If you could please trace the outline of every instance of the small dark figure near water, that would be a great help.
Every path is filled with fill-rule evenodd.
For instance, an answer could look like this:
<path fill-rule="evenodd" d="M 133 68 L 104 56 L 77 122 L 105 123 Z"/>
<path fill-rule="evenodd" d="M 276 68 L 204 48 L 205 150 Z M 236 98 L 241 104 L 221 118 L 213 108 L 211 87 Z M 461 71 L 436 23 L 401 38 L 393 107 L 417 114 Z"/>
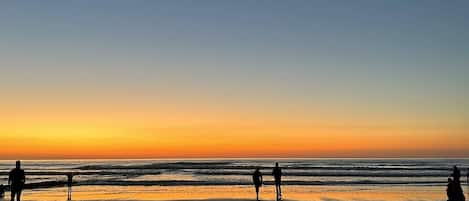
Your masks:
<path fill-rule="evenodd" d="M 256 200 L 259 201 L 259 190 L 262 185 L 263 181 L 262 174 L 259 169 L 260 168 L 256 168 L 256 169 L 253 174 L 252 176 L 254 185 L 255 186 L 256 196 Z"/>
<path fill-rule="evenodd" d="M 0 184 L 0 198 L 4 198 L 5 193 L 5 189 L 3 184 Z"/>
<path fill-rule="evenodd" d="M 67 176 L 67 181 L 68 191 L 67 200 L 71 200 L 72 194 L 72 189 L 73 179 L 73 175 L 72 173 L 68 173 Z"/>
<path fill-rule="evenodd" d="M 453 173 L 450 175 L 454 178 L 451 179 L 450 177 L 448 180 L 447 191 L 448 201 L 465 201 L 465 197 L 463 191 L 461 187 L 460 177 L 461 175 L 460 171 L 455 165 L 453 168 Z"/>
<path fill-rule="evenodd" d="M 447 193 L 448 201 L 453 200 L 455 199 L 453 197 L 454 193 L 454 183 L 452 179 L 450 178 L 448 178 L 447 191 L 446 189 Z"/>
<path fill-rule="evenodd" d="M 16 168 L 10 171 L 9 176 L 8 183 L 10 184 L 11 196 L 11 201 L 14 201 L 16 195 L 16 201 L 20 201 L 21 199 L 21 194 L 24 186 L 25 180 L 25 174 L 24 170 L 21 169 L 21 163 L 20 161 L 16 161 Z"/>
<path fill-rule="evenodd" d="M 279 166 L 278 162 L 277 161 L 273 170 L 272 175 L 274 176 L 276 191 L 276 200 L 278 201 L 282 199 L 281 184 L 281 180 L 282 172 L 280 167 Z"/>

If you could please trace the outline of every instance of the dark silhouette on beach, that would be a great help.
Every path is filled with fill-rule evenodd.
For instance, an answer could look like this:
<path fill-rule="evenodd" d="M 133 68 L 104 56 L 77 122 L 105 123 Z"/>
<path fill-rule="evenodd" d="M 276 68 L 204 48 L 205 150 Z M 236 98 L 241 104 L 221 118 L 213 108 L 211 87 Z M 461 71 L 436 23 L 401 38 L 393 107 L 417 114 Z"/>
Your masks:
<path fill-rule="evenodd" d="M 21 200 L 21 194 L 24 186 L 25 180 L 25 174 L 24 170 L 21 169 L 21 163 L 20 161 L 16 161 L 16 168 L 10 171 L 9 176 L 8 182 L 10 185 L 11 197 L 11 201 L 14 201 L 16 195 L 16 200 L 19 201 Z"/>
<path fill-rule="evenodd" d="M 453 173 L 450 175 L 454 178 L 448 178 L 447 191 L 448 201 L 465 201 L 465 197 L 462 189 L 461 186 L 460 178 L 461 174 L 459 169 L 455 166 L 453 168 Z"/>
<path fill-rule="evenodd" d="M 256 168 L 256 169 L 253 174 L 252 176 L 253 178 L 253 182 L 255 187 L 256 193 L 256 200 L 259 201 L 259 190 L 262 185 L 263 181 L 262 174 L 259 169 L 260 168 Z"/>
<path fill-rule="evenodd" d="M 282 172 L 280 167 L 279 166 L 278 162 L 277 161 L 273 170 L 272 175 L 274 176 L 276 192 L 276 200 L 278 201 L 282 199 L 281 184 L 281 180 Z"/>
<path fill-rule="evenodd" d="M 450 178 L 448 178 L 447 191 L 446 189 L 447 193 L 448 201 L 452 200 L 453 195 L 455 194 L 454 191 L 454 186 L 453 188 L 454 183 L 452 179 Z"/>
<path fill-rule="evenodd" d="M 71 173 L 68 173 L 67 176 L 67 183 L 68 189 L 67 200 L 71 200 L 72 194 L 72 193 L 73 176 L 75 176 Z"/>
<path fill-rule="evenodd" d="M 3 184 L 0 184 L 0 198 L 4 198 L 5 194 L 5 188 Z"/>

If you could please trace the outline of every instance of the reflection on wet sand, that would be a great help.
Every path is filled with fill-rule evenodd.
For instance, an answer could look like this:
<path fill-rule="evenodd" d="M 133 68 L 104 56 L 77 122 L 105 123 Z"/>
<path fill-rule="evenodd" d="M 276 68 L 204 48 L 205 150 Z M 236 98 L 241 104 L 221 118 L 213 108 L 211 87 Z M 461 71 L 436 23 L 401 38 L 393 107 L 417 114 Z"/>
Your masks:
<path fill-rule="evenodd" d="M 129 200 L 176 200 L 188 201 L 192 200 L 227 201 L 254 201 L 255 197 L 254 188 L 246 186 L 141 186 L 80 186 L 74 189 L 73 200 L 80 200 L 92 201 L 105 200 L 117 200 L 122 201 Z M 362 186 L 284 186 L 284 200 L 294 200 L 351 201 L 349 200 L 362 201 L 378 200 L 387 201 L 411 201 L 415 200 L 424 201 L 437 201 L 445 200 L 446 196 L 444 192 L 444 187 L 438 186 L 421 186 L 417 187 L 413 186 L 389 186 L 385 187 L 381 186 Z M 25 192 L 24 201 L 66 201 L 67 188 L 52 188 L 33 191 L 29 190 Z M 271 201 L 275 200 L 275 190 L 273 186 L 267 186 L 261 189 L 261 200 Z"/>

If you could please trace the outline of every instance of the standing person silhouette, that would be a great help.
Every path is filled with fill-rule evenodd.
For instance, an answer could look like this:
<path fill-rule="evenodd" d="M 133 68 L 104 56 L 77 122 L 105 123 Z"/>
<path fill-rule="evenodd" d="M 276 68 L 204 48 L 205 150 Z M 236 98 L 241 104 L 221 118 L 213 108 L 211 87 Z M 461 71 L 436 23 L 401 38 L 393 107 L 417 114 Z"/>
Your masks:
<path fill-rule="evenodd" d="M 68 191 L 67 200 L 71 200 L 72 194 L 72 189 L 73 179 L 73 175 L 72 173 L 68 173 L 67 176 L 67 181 Z"/>
<path fill-rule="evenodd" d="M 273 170 L 272 175 L 273 175 L 275 180 L 276 194 L 276 200 L 278 201 L 282 199 L 281 184 L 281 180 L 282 172 L 280 167 L 279 166 L 278 162 L 277 161 Z"/>
<path fill-rule="evenodd" d="M 24 170 L 21 169 L 21 163 L 18 159 L 18 161 L 16 161 L 16 168 L 10 171 L 9 176 L 8 183 L 10 184 L 11 196 L 11 201 L 14 201 L 16 195 L 16 201 L 20 201 L 21 199 L 21 194 L 24 186 L 25 180 L 25 174 Z"/>
<path fill-rule="evenodd" d="M 450 175 L 454 178 L 448 180 L 448 188 L 447 193 L 448 197 L 448 201 L 463 201 L 465 200 L 465 196 L 461 187 L 460 177 L 461 175 L 460 171 L 456 166 L 453 167 L 453 173 Z"/>
<path fill-rule="evenodd" d="M 255 187 L 256 193 L 256 200 L 259 201 L 259 189 L 262 185 L 263 181 L 262 174 L 259 169 L 260 168 L 256 168 L 256 170 L 254 172 L 252 176 L 253 178 L 253 182 Z"/>

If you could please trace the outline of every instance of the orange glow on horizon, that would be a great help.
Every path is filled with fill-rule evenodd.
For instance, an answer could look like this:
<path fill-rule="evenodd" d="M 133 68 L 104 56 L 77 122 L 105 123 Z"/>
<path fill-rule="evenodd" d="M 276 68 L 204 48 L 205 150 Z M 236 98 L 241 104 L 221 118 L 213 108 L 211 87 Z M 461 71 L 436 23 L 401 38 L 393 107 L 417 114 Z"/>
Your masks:
<path fill-rule="evenodd" d="M 385 5 L 378 1 L 353 2 L 309 1 L 231 1 L 163 1 L 124 1 L 112 4 L 99 1 L 77 1 L 73 3 L 42 2 L 31 4 L 19 1 L 8 1 L 0 4 L 2 30 L 0 40 L 0 137 L 1 151 L 0 159 L 101 159 L 128 158 L 231 158 L 396 157 L 469 157 L 469 22 L 468 1 L 445 3 L 438 1 L 422 5 L 414 2 L 392 1 Z"/>
<path fill-rule="evenodd" d="M 468 156 L 469 137 L 461 130 L 453 129 L 451 137 L 438 129 L 427 130 L 412 128 L 374 127 L 341 127 L 300 125 L 289 123 L 281 124 L 277 122 L 245 125 L 235 121 L 215 124 L 183 125 L 175 125 L 164 127 L 147 128 L 143 127 L 137 128 L 133 125 L 91 124 L 87 125 L 75 124 L 54 124 L 2 125 L 0 129 L 4 150 L 3 159 L 11 159 L 22 158 L 26 159 L 71 158 L 171 158 L 244 157 L 411 157 Z"/>

